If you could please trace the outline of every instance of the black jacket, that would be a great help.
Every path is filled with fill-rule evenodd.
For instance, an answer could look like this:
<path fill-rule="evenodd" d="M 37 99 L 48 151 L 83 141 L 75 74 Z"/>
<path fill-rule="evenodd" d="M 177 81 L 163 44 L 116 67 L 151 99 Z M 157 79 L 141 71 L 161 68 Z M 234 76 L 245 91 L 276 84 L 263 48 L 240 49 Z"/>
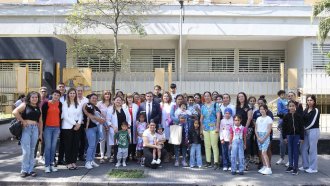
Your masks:
<path fill-rule="evenodd" d="M 188 136 L 189 144 L 201 144 L 202 142 L 202 140 L 200 136 L 200 131 L 199 129 L 196 131 L 193 126 L 189 131 Z"/>
<path fill-rule="evenodd" d="M 44 103 L 43 102 L 42 108 L 42 112 L 43 126 L 47 125 L 46 124 L 45 122 L 46 122 L 48 107 L 49 109 L 48 105 L 48 101 Z M 60 123 L 60 127 L 61 129 L 61 124 L 62 124 L 61 120 L 62 108 L 62 104 L 63 103 L 59 102 L 59 106 L 60 114 L 59 112 Z"/>
<path fill-rule="evenodd" d="M 286 139 L 287 137 L 287 135 L 299 135 L 301 140 L 305 139 L 304 138 L 304 123 L 301 115 L 297 113 L 294 113 L 293 115 L 290 113 L 289 113 L 285 115 L 283 119 L 283 126 L 282 130 L 283 134 L 283 139 Z"/>

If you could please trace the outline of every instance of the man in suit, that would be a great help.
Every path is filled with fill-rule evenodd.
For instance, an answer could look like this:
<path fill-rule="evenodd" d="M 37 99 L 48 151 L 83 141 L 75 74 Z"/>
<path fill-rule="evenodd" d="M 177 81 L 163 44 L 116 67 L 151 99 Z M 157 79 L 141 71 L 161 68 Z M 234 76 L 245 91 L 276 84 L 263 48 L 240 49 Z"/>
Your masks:
<path fill-rule="evenodd" d="M 140 112 L 145 112 L 146 114 L 146 118 L 148 124 L 152 118 L 156 124 L 159 124 L 161 121 L 161 114 L 160 104 L 154 101 L 153 100 L 153 93 L 151 92 L 147 92 L 145 97 L 146 99 L 146 101 L 140 104 L 139 110 L 137 115 L 138 117 Z"/>

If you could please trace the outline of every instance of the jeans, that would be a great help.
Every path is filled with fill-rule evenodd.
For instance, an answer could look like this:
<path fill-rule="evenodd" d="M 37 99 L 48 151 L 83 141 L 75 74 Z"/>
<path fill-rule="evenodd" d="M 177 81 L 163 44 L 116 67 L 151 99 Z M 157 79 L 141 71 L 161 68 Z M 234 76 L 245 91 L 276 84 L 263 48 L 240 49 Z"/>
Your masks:
<path fill-rule="evenodd" d="M 317 146 L 318 140 L 320 136 L 320 132 L 319 128 L 314 128 L 305 131 L 304 139 L 304 143 L 302 144 L 301 155 L 302 153 L 303 167 L 305 168 L 309 168 L 313 170 L 318 170 L 317 159 Z"/>
<path fill-rule="evenodd" d="M 196 165 L 198 166 L 202 166 L 202 161 L 201 148 L 201 144 L 192 144 L 190 148 L 190 166 L 192 167 Z"/>
<path fill-rule="evenodd" d="M 244 158 L 244 147 L 243 140 L 239 139 L 237 139 L 232 141 L 231 154 L 231 171 L 236 173 L 237 165 L 236 163 L 238 159 L 239 165 L 239 172 L 243 172 L 244 170 L 245 161 Z"/>
<path fill-rule="evenodd" d="M 187 160 L 186 159 L 187 150 L 187 146 L 183 145 L 174 145 L 175 156 L 175 160 L 178 161 L 179 161 L 179 157 L 180 147 L 182 148 L 182 153 L 183 161 Z"/>
<path fill-rule="evenodd" d="M 94 160 L 97 146 L 97 144 L 99 140 L 98 136 L 99 136 L 98 128 L 96 127 L 92 127 L 94 128 L 88 128 L 86 132 L 86 134 L 88 142 L 88 146 L 86 158 L 86 162 L 89 162 Z"/>
<path fill-rule="evenodd" d="M 294 167 L 292 168 L 296 169 L 298 168 L 299 152 L 299 148 L 300 144 L 299 139 L 300 141 L 300 136 L 298 135 L 288 135 L 287 137 L 288 143 L 288 147 L 290 147 L 290 151 L 288 152 L 289 166 L 290 167 Z"/>
<path fill-rule="evenodd" d="M 204 138 L 205 152 L 206 156 L 206 160 L 209 164 L 211 161 L 211 148 L 212 148 L 214 159 L 214 163 L 219 163 L 219 148 L 218 146 L 219 134 L 214 131 L 203 131 Z"/>
<path fill-rule="evenodd" d="M 117 157 L 117 162 L 119 162 L 120 164 L 122 158 L 123 162 L 125 162 L 127 157 L 128 157 L 128 148 L 118 148 Z"/>
<path fill-rule="evenodd" d="M 23 157 L 22 161 L 21 172 L 30 173 L 33 171 L 34 165 L 35 164 L 34 157 L 34 153 L 37 141 L 38 141 L 38 125 L 28 125 L 27 127 L 23 127 L 21 141 L 21 145 Z"/>
<path fill-rule="evenodd" d="M 283 160 L 284 159 L 286 152 L 286 146 L 287 146 L 284 141 L 283 139 L 282 130 L 283 120 L 281 119 L 279 119 L 278 124 L 279 122 L 278 127 L 280 130 L 280 138 L 279 136 L 280 142 L 279 146 L 280 150 L 280 156 Z"/>
<path fill-rule="evenodd" d="M 230 155 L 229 146 L 229 142 L 224 142 L 224 144 L 221 144 L 222 150 L 223 167 L 229 167 L 230 165 Z"/>
<path fill-rule="evenodd" d="M 53 127 L 45 126 L 44 133 L 43 133 L 45 144 L 45 166 L 47 167 L 54 164 L 51 163 L 53 163 L 56 151 L 57 140 L 60 132 L 60 128 L 58 127 Z"/>

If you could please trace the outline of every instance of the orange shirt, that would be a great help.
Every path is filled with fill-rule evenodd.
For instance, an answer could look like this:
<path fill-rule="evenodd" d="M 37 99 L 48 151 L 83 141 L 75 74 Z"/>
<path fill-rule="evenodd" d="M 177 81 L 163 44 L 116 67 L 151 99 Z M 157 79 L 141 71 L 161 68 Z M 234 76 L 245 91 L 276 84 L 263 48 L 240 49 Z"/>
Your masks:
<path fill-rule="evenodd" d="M 46 126 L 53 127 L 60 127 L 60 115 L 59 102 L 55 102 L 55 103 L 48 102 L 48 106 L 46 122 L 45 121 Z"/>

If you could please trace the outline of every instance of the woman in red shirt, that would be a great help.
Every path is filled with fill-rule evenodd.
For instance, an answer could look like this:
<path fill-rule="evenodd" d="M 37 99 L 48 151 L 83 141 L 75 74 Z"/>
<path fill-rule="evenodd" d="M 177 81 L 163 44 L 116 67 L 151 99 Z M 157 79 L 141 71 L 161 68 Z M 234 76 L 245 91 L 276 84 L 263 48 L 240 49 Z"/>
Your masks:
<path fill-rule="evenodd" d="M 54 90 L 52 94 L 52 99 L 47 102 L 44 103 L 42 107 L 42 113 L 44 125 L 45 126 L 44 131 L 45 151 L 44 149 L 45 157 L 45 172 L 48 173 L 52 172 L 56 172 L 57 170 L 54 166 L 54 156 L 55 158 L 57 140 L 60 133 L 60 124 L 62 108 L 62 104 L 59 100 L 61 94 L 58 90 Z"/>

